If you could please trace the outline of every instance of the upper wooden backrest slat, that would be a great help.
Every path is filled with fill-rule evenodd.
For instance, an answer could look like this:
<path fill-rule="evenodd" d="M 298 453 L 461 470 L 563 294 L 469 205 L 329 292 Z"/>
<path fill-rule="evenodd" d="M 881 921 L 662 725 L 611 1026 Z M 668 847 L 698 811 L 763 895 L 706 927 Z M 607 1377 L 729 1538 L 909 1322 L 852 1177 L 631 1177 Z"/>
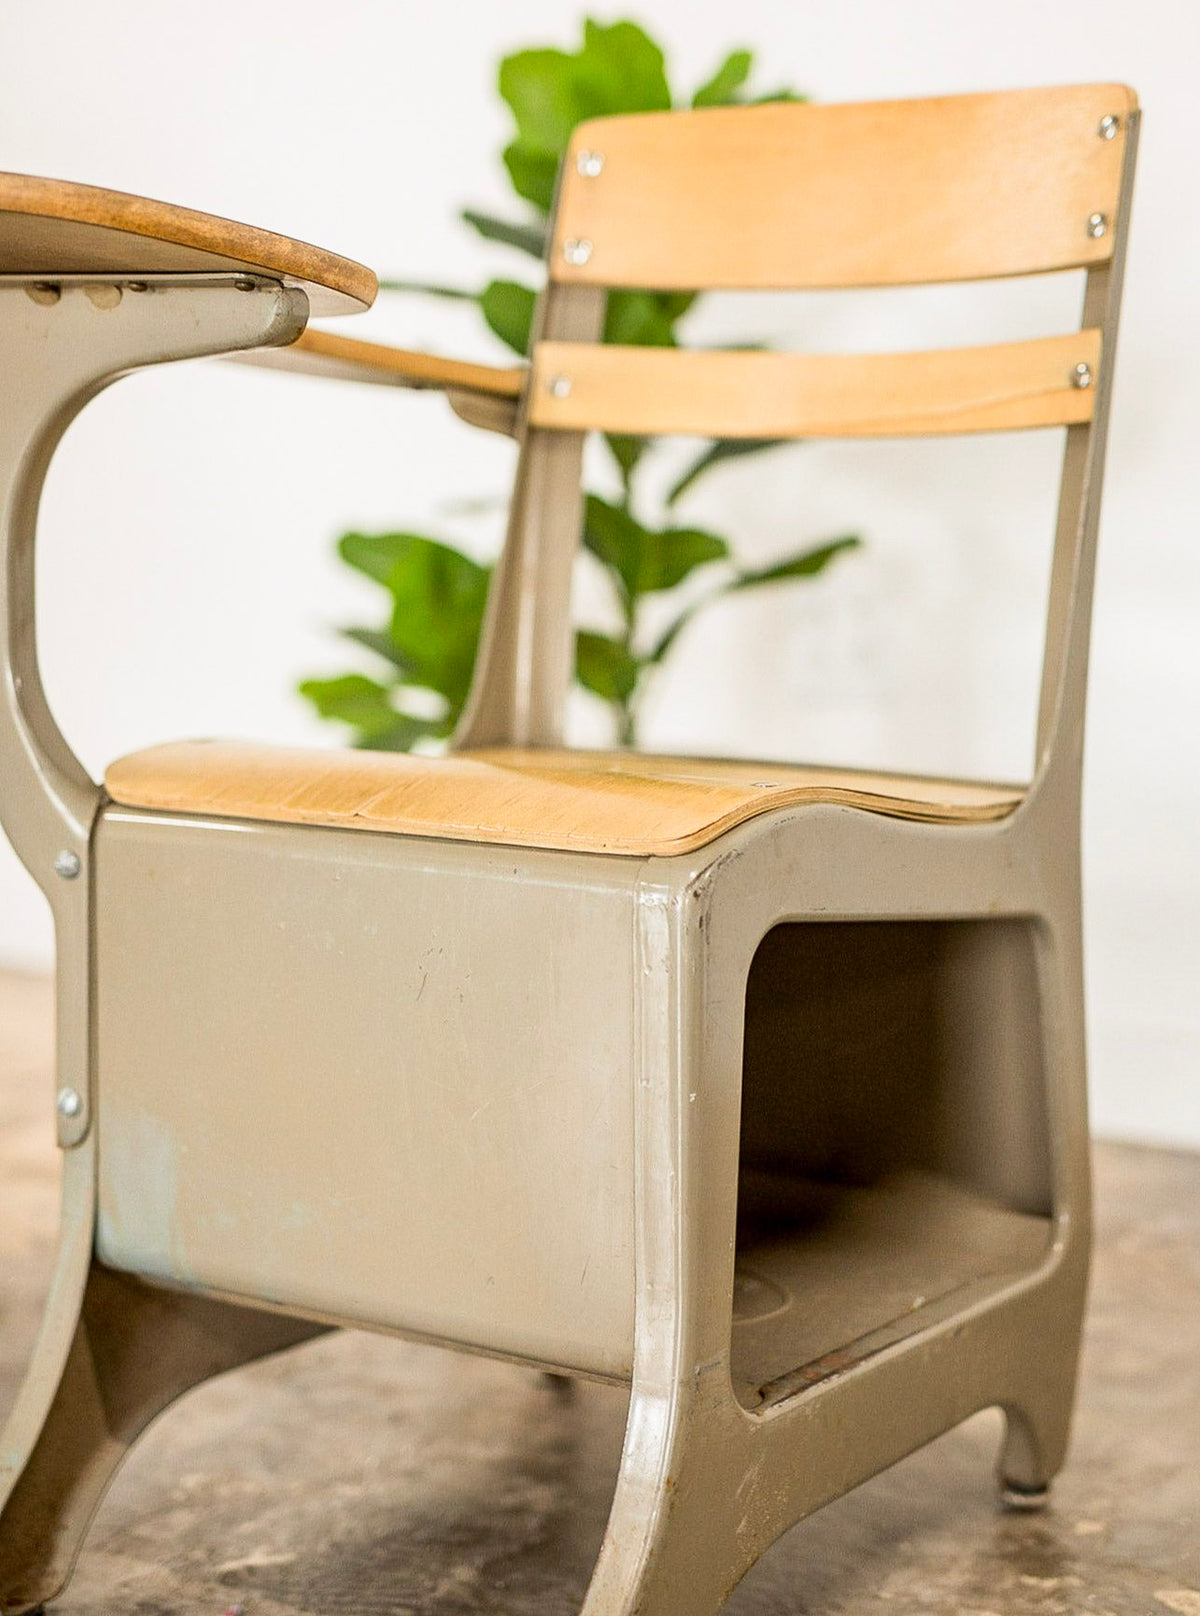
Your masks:
<path fill-rule="evenodd" d="M 977 348 L 860 355 L 698 351 L 542 341 L 535 349 L 529 407 L 529 422 L 541 427 L 648 435 L 682 434 L 728 438 L 931 435 L 1069 425 L 1090 421 L 1101 352 L 1101 332 L 1093 330 L 1062 336 Z"/>
<path fill-rule="evenodd" d="M 303 242 L 197 211 L 102 188 L 17 174 L 0 173 L 0 274 L 52 278 L 94 274 L 135 277 L 169 274 L 258 273 L 301 287 L 307 293 L 312 314 L 329 315 L 355 312 L 371 306 L 379 286 L 371 269 Z"/>
<path fill-rule="evenodd" d="M 1102 262 L 1111 255 L 1126 123 L 1137 99 L 1124 85 L 1102 84 L 875 103 L 820 105 L 783 104 L 624 116 L 594 120 L 576 128 L 565 163 L 551 251 L 551 275 L 566 283 L 647 288 L 822 288 L 969 280 L 1081 267 Z"/>

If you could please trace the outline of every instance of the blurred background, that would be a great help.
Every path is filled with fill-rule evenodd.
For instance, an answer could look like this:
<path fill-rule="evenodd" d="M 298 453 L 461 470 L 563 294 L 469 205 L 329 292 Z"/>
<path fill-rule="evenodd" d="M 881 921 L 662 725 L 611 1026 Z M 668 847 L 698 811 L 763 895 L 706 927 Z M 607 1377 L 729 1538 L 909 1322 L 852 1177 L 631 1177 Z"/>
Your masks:
<path fill-rule="evenodd" d="M 634 18 L 666 49 L 671 85 L 690 94 L 734 47 L 752 48 L 761 91 L 785 84 L 826 102 L 1099 80 L 1132 84 L 1145 111 L 1108 466 L 1095 623 L 1085 814 L 1089 1011 L 1095 1126 L 1106 1135 L 1200 1145 L 1200 860 L 1193 845 L 1200 797 L 1200 562 L 1195 532 L 1194 437 L 1200 425 L 1197 132 L 1190 68 L 1200 48 L 1197 8 L 1167 0 L 1014 0 L 993 9 L 940 0 L 741 1 L 642 0 L 598 19 Z M 168 737 L 222 734 L 328 746 L 344 739 L 295 693 L 298 680 L 372 666 L 336 629 L 379 613 L 372 587 L 336 559 L 332 542 L 343 530 L 419 529 L 490 560 L 499 546 L 514 446 L 461 425 L 439 399 L 204 363 L 140 375 L 103 394 L 72 427 L 50 472 L 41 525 L 39 618 L 47 692 L 67 737 L 94 774 L 119 753 Z M 516 216 L 499 153 L 513 131 L 495 84 L 498 59 L 527 45 L 578 48 L 584 10 L 548 0 L 432 7 L 395 0 L 345 0 L 337 15 L 309 0 L 286 8 L 185 8 L 112 0 L 105 7 L 5 8 L 0 21 L 0 167 L 145 193 L 274 229 L 365 261 L 382 275 L 476 288 L 531 266 L 459 222 L 461 206 Z M 641 745 L 1024 779 L 1031 769 L 1039 658 L 1061 441 L 1052 433 L 933 443 L 802 445 L 720 468 L 679 507 L 678 518 L 729 535 L 749 566 L 847 532 L 863 541 L 817 579 L 717 605 L 683 636 L 644 708 Z M 1020 285 L 798 298 L 712 297 L 680 329 L 687 342 L 756 341 L 811 350 L 978 344 L 1069 329 L 1079 318 L 1080 276 Z M 470 305 L 392 294 L 343 331 L 488 361 L 509 358 Z M 6 848 L 0 848 L 0 967 L 46 969 L 54 946 L 41 896 Z M 607 744 L 605 710 L 581 692 L 571 710 L 574 741 Z M 579 617 L 603 628 L 608 602 L 581 568 Z"/>

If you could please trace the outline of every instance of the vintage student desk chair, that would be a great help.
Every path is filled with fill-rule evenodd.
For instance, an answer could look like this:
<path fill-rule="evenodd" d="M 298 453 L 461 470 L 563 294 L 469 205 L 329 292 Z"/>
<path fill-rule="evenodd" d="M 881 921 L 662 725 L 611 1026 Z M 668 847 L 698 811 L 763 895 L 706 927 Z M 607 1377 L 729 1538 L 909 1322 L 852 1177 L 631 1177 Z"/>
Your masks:
<path fill-rule="evenodd" d="M 58 1123 L 66 1170 L 61 1252 L 41 1338 L 0 1453 L 0 1610 L 25 1612 L 62 1589 L 104 1486 L 140 1429 L 188 1385 L 337 1324 L 392 1330 L 633 1387 L 611 1523 L 585 1605 L 586 1616 L 696 1616 L 713 1611 L 756 1557 L 793 1522 L 987 1404 L 1008 1416 L 999 1473 L 1010 1499 L 1039 1501 L 1064 1456 L 1088 1263 L 1089 1199 L 1081 986 L 1078 819 L 1087 640 L 1102 456 L 1137 113 L 1129 91 L 1109 85 L 856 106 L 782 106 L 612 118 L 579 129 L 565 164 L 536 343 L 527 375 L 400 354 L 304 329 L 308 318 L 367 306 L 374 276 L 308 246 L 138 198 L 15 176 L 0 176 L 0 458 L 6 549 L 0 788 L 3 827 L 52 904 L 58 939 Z M 208 743 L 168 745 L 121 760 L 98 787 L 70 753 L 43 700 L 34 647 L 33 542 L 39 490 L 56 441 L 81 405 L 116 376 L 153 362 L 258 348 L 303 368 L 445 390 L 463 416 L 520 439 L 520 467 L 472 702 L 452 757 L 439 760 Z M 932 434 L 1067 427 L 1034 782 L 1026 789 L 791 767 L 562 751 L 582 437 L 588 429 L 735 436 Z M 620 350 L 598 345 L 606 287 L 819 288 L 978 279 L 1086 267 L 1082 331 L 992 348 L 856 357 Z"/>

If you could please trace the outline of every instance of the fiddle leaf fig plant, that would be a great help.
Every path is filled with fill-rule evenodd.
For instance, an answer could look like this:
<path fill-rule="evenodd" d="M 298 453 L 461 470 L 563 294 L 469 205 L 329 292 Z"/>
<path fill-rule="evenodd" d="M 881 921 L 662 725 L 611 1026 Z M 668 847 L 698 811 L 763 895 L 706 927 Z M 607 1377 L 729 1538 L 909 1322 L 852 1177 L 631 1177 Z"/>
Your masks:
<path fill-rule="evenodd" d="M 697 612 L 728 595 L 816 576 L 860 540 L 849 534 L 790 551 L 766 568 L 739 568 L 727 538 L 677 520 L 676 511 L 700 480 L 727 461 L 776 449 L 783 439 L 715 439 L 702 443 L 671 483 L 655 521 L 646 516 L 642 474 L 657 445 L 652 438 L 610 434 L 605 439 L 620 492 L 615 499 L 587 493 L 582 542 L 608 581 L 620 626 L 616 631 L 580 630 L 575 637 L 577 682 L 610 706 L 619 744 L 635 745 L 640 709 L 652 677 Z M 299 689 L 321 716 L 348 726 L 360 747 L 400 750 L 447 741 L 467 698 L 491 571 L 444 540 L 404 531 L 374 535 L 347 532 L 337 544 L 341 559 L 386 591 L 386 614 L 374 627 L 346 627 L 341 633 L 374 656 L 377 672 L 303 681 Z M 601 115 L 803 99 L 788 88 L 752 95 L 753 53 L 732 50 L 690 98 L 672 94 L 662 49 L 632 20 L 604 24 L 587 19 L 579 49 L 536 48 L 516 52 L 499 63 L 498 87 L 516 129 L 501 158 L 521 210 L 509 218 L 466 207 L 459 216 L 481 237 L 542 263 L 559 165 L 577 123 Z M 494 279 L 479 290 L 401 280 L 381 281 L 384 290 L 474 302 L 492 333 L 518 356 L 527 357 L 538 288 L 523 279 Z M 698 302 L 694 293 L 621 290 L 608 294 L 603 340 L 639 346 L 676 347 L 680 324 Z M 643 609 L 651 599 L 667 596 L 696 574 L 708 583 L 685 590 L 686 602 L 650 636 Z"/>

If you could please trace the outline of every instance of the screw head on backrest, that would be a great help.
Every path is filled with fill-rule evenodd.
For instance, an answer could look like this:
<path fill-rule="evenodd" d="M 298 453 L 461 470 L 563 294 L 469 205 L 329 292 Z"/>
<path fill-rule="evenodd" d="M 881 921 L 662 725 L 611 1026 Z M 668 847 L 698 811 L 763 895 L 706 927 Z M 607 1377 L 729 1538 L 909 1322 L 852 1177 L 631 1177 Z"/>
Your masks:
<path fill-rule="evenodd" d="M 582 177 L 593 178 L 598 177 L 603 171 L 605 159 L 603 153 L 586 149 L 581 151 L 577 154 L 576 165 L 577 171 Z"/>
<path fill-rule="evenodd" d="M 1097 131 L 1101 139 L 1108 141 L 1113 140 L 1120 129 L 1120 120 L 1116 115 L 1108 114 L 1101 119 Z"/>
<path fill-rule="evenodd" d="M 1093 377 L 1091 366 L 1086 362 L 1080 362 L 1075 365 L 1071 374 L 1071 384 L 1074 389 L 1086 389 L 1092 385 Z"/>
<path fill-rule="evenodd" d="M 569 238 L 563 243 L 562 254 L 565 261 L 569 264 L 575 266 L 582 266 L 587 264 L 592 255 L 593 247 L 590 240 L 579 238 Z"/>
<path fill-rule="evenodd" d="M 1106 234 L 1108 226 L 1107 218 L 1103 213 L 1095 212 L 1088 216 L 1086 229 L 1088 236 L 1093 239 L 1099 239 Z"/>

